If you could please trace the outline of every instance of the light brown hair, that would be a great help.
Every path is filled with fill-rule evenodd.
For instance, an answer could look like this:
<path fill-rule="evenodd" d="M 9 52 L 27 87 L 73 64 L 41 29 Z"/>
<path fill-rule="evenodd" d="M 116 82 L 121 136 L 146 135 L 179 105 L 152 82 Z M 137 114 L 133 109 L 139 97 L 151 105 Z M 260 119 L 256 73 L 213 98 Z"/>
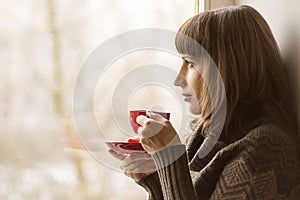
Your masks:
<path fill-rule="evenodd" d="M 230 7 L 204 12 L 192 17 L 181 26 L 176 37 L 176 46 L 179 53 L 195 56 L 199 56 L 194 50 L 190 43 L 183 39 L 182 35 L 188 36 L 201 45 L 207 52 L 215 63 L 223 80 L 227 97 L 227 105 L 226 118 L 223 130 L 222 137 L 227 138 L 238 137 L 229 134 L 236 133 L 245 133 L 256 126 L 261 123 L 268 122 L 274 123 L 288 128 L 293 129 L 294 125 L 292 121 L 287 107 L 288 89 L 285 69 L 280 54 L 279 49 L 269 26 L 262 16 L 252 7 L 243 5 L 244 6 Z M 211 101 L 208 88 L 203 85 L 202 87 L 200 103 L 201 111 L 201 118 L 200 122 L 203 126 L 204 133 L 208 129 L 212 112 Z M 218 98 L 218 95 L 214 95 L 213 98 Z"/>

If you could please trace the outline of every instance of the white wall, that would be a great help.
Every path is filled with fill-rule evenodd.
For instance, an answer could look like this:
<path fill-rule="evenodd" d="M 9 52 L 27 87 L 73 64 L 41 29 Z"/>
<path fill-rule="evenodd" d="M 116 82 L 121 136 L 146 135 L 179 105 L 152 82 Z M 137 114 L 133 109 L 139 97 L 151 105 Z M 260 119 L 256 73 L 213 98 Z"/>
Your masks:
<path fill-rule="evenodd" d="M 295 103 L 296 111 L 298 115 L 298 123 L 300 126 L 300 103 L 299 105 L 300 97 L 300 52 L 300 44 L 299 40 L 300 30 L 300 22 L 299 24 L 300 15 L 299 14 L 300 2 L 296 0 L 236 0 L 236 5 L 242 4 L 246 4 L 251 6 L 258 10 L 262 14 L 269 24 L 273 32 L 280 47 L 283 57 L 288 64 L 289 78 L 292 83 L 292 98 L 291 102 Z"/>

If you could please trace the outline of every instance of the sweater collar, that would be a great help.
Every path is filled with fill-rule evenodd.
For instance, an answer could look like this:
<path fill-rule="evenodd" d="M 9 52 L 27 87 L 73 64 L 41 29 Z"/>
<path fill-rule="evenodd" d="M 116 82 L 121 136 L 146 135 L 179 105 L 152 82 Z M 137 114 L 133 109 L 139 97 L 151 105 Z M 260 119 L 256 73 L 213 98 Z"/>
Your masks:
<path fill-rule="evenodd" d="M 219 151 L 226 146 L 226 144 L 222 142 L 218 141 L 216 143 L 213 147 L 209 153 L 203 156 L 202 157 L 204 148 L 199 148 L 203 145 L 205 145 L 205 137 L 201 134 L 202 132 L 202 126 L 201 124 L 191 136 L 187 144 L 187 154 L 191 170 L 195 171 L 199 171 L 207 165 L 216 154 Z"/>

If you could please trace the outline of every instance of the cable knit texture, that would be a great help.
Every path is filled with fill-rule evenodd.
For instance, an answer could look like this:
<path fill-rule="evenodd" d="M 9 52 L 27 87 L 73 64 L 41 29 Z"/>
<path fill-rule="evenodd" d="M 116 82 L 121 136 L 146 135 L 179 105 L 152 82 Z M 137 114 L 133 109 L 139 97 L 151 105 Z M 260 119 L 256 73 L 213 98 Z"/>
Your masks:
<path fill-rule="evenodd" d="M 157 167 L 157 171 L 151 175 L 144 178 L 138 183 L 149 192 L 149 200 L 164 200 L 162 199 L 172 200 L 219 199 L 281 199 L 300 200 L 300 167 L 296 141 L 283 130 L 272 125 L 264 125 L 256 128 L 251 131 L 244 137 L 228 145 L 218 142 L 214 147 L 210 153 L 203 158 L 200 158 L 200 147 L 203 141 L 202 135 L 197 131 L 192 135 L 185 151 L 185 145 L 176 145 L 167 147 L 155 153 L 153 157 Z"/>

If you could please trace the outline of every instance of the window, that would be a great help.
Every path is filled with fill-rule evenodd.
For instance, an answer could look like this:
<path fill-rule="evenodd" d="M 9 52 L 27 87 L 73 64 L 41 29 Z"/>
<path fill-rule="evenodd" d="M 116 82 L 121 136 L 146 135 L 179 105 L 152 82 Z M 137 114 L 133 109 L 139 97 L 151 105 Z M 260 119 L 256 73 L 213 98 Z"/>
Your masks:
<path fill-rule="evenodd" d="M 52 0 L 27 0 L 25 1 L 6 1 L 1 3 L 0 12 L 2 22 L 0 26 L 1 36 L 0 60 L 2 64 L 0 68 L 1 77 L 0 92 L 1 111 L 0 118 L 2 123 L 1 129 L 1 160 L 0 171 L 3 176 L 0 188 L 0 196 L 6 199 L 23 199 L 42 196 L 47 199 L 95 199 L 99 198 L 110 199 L 140 199 L 147 194 L 119 172 L 99 163 L 85 151 L 67 149 L 63 147 L 63 141 L 76 140 L 77 136 L 73 128 L 72 117 L 72 95 L 77 76 L 85 60 L 96 47 L 116 35 L 135 29 L 144 28 L 161 28 L 176 31 L 183 22 L 193 14 L 193 1 L 169 0 L 164 1 L 154 0 L 132 0 L 106 1 L 91 0 L 87 1 L 73 0 L 56 1 Z M 114 130 L 118 130 L 106 110 L 110 105 L 109 99 L 106 95 L 110 92 L 112 86 L 131 69 L 139 63 L 134 61 L 142 56 L 151 55 L 157 59 L 166 59 L 162 62 L 172 62 L 173 71 L 177 69 L 176 59 L 166 52 L 159 54 L 150 50 L 131 53 L 115 61 L 103 81 L 107 83 L 107 87 L 101 84 L 97 88 L 95 105 L 106 124 L 113 124 L 105 128 L 107 134 L 115 134 L 112 139 L 124 139 L 124 135 L 120 137 Z M 158 85 L 146 85 L 144 89 L 151 92 L 145 96 L 145 91 L 137 89 L 134 93 L 135 97 L 155 100 L 157 94 L 161 93 L 166 89 Z M 86 123 L 86 136 L 97 148 L 100 144 L 89 133 L 88 121 Z M 149 106 L 144 101 L 141 105 L 132 97 L 131 106 Z M 165 99 L 174 94 L 167 92 Z"/>

